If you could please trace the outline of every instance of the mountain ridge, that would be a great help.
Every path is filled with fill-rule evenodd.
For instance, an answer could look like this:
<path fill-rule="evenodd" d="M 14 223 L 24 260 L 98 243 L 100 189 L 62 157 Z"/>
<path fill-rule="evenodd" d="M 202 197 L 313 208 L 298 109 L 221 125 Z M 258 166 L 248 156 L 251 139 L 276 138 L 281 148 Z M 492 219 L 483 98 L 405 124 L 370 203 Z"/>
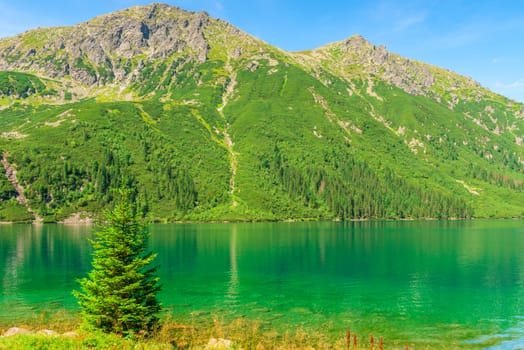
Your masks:
<path fill-rule="evenodd" d="M 167 35 L 150 44 L 148 40 L 154 38 L 155 29 L 150 29 L 145 21 L 155 19 L 155 12 L 166 13 L 172 16 L 175 14 L 183 17 L 182 27 L 188 27 L 190 40 L 185 40 L 191 48 L 196 51 L 196 55 L 200 61 L 205 61 L 209 49 L 200 29 L 204 25 L 203 21 L 216 21 L 230 27 L 236 34 L 264 44 L 270 46 L 259 39 L 252 37 L 226 22 L 210 17 L 205 11 L 197 12 L 184 10 L 179 7 L 160 3 L 154 3 L 147 6 L 136 6 L 112 13 L 99 16 L 87 21 L 68 27 L 51 27 L 32 30 L 7 38 L 0 38 L 0 42 L 7 42 L 19 38 L 23 43 L 31 40 L 22 38 L 26 36 L 40 36 L 40 31 L 48 33 L 52 30 L 55 36 L 60 35 L 61 31 L 77 28 L 88 32 L 88 41 L 92 41 L 96 36 L 101 43 L 98 48 L 105 52 L 108 42 L 113 42 L 113 47 L 106 51 L 112 52 L 117 48 L 121 50 L 120 54 L 128 59 L 143 53 L 138 50 L 131 50 L 131 46 L 135 46 L 141 49 L 145 47 L 163 47 L 161 51 L 153 52 L 147 59 L 162 57 L 179 49 L 177 44 L 164 46 L 166 38 L 177 36 Z M 404 58 L 399 55 L 387 51 L 383 45 L 377 46 L 369 42 L 358 33 L 345 39 L 327 44 L 313 50 L 294 52 L 289 52 L 276 48 L 281 52 L 291 56 L 301 56 L 305 52 L 312 52 L 314 57 L 317 53 L 322 53 L 332 48 L 340 50 L 340 46 L 346 46 L 346 53 L 353 53 L 353 57 L 359 57 L 360 61 L 354 62 L 347 55 L 345 64 L 364 63 L 363 60 L 373 60 L 369 74 L 378 74 L 377 67 L 383 66 L 390 57 L 414 64 L 410 68 L 422 65 L 421 69 L 414 71 L 418 73 L 423 72 L 424 78 L 419 88 L 411 87 L 402 84 L 399 77 L 393 74 L 385 79 L 411 94 L 420 94 L 424 92 L 422 89 L 434 83 L 434 76 L 428 77 L 429 68 L 435 68 L 452 73 L 455 77 L 460 74 L 418 61 Z M 80 47 L 72 55 L 73 60 L 80 58 L 85 51 L 92 62 L 100 65 L 105 64 L 109 55 L 94 49 L 92 45 L 82 50 L 83 42 L 72 45 Z M 124 23 L 128 29 L 134 30 L 135 37 L 122 41 L 122 26 L 109 31 L 106 25 L 118 19 L 134 19 L 141 23 Z M 4 45 L 0 46 L 6 51 L 0 55 L 0 70 L 20 69 L 20 62 L 7 62 L 6 58 L 18 47 Z M 100 79 L 99 75 L 95 77 L 87 77 L 83 75 L 78 77 L 81 82 L 91 86 Z M 51 46 L 63 48 L 66 41 L 62 34 L 60 39 Z M 476 86 L 480 87 L 479 83 L 468 77 L 460 75 L 461 78 Z M 28 47 L 25 57 L 35 55 L 36 47 Z M 105 35 L 107 31 L 116 33 L 107 38 L 100 38 L 99 28 Z M 68 68 L 61 72 L 50 71 L 56 76 L 68 75 Z M 122 77 L 124 73 L 120 69 L 114 76 Z M 22 67 L 30 72 L 33 67 Z M 162 19 L 170 19 L 165 14 Z M 373 54 L 369 55 L 370 47 Z M 237 59 L 240 54 L 237 49 Z M 392 74 L 390 69 L 386 74 Z M 72 67 L 74 62 L 69 62 Z"/>
<path fill-rule="evenodd" d="M 60 220 L 72 213 L 97 211 L 112 200 L 109 190 L 124 180 L 138 187 L 141 208 L 155 220 L 246 220 L 477 217 L 522 217 L 524 106 L 487 90 L 470 78 L 388 52 L 385 47 L 373 45 L 358 35 L 308 51 L 288 52 L 272 46 L 219 19 L 164 4 L 150 4 L 106 14 L 74 26 L 34 30 L 0 40 L 0 126 L 3 130 L 0 147 L 20 176 L 33 214 L 16 205 L 10 183 L 0 179 L 0 220 L 40 216 L 49 221 Z"/>

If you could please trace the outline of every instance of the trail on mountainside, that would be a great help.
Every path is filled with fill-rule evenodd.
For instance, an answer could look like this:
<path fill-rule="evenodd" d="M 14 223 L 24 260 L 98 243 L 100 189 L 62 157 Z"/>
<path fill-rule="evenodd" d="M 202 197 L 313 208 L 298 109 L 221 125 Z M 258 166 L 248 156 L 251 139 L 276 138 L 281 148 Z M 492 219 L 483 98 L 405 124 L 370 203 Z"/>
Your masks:
<path fill-rule="evenodd" d="M 229 184 L 229 191 L 232 201 L 233 208 L 234 206 L 235 208 L 238 204 L 234 197 L 235 193 L 236 180 L 236 176 L 238 165 L 238 153 L 234 149 L 234 144 L 229 134 L 229 123 L 226 123 L 225 129 L 221 131 L 224 138 L 224 143 L 229 155 L 229 165 L 231 173 Z M 226 120 L 225 116 L 223 112 L 224 108 L 225 108 L 234 92 L 234 89 L 236 85 L 236 73 L 232 72 L 232 68 L 229 63 L 226 66 L 226 70 L 230 73 L 229 78 L 229 83 L 227 83 L 225 90 L 222 96 L 222 103 L 217 109 L 220 116 L 225 120 Z"/>

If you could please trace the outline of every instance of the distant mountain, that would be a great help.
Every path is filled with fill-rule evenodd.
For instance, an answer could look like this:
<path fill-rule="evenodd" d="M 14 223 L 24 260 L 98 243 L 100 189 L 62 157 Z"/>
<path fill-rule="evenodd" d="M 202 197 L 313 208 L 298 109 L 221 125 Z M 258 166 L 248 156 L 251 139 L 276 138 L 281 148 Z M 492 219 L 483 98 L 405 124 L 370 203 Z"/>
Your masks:
<path fill-rule="evenodd" d="M 293 53 L 276 48 L 204 13 L 189 12 L 168 5 L 154 4 L 119 11 L 70 27 L 36 29 L 0 41 L 0 150 L 5 176 L 0 176 L 0 221 L 34 220 L 57 221 L 76 215 L 91 216 L 112 201 L 112 188 L 125 181 L 139 188 L 136 199 L 143 211 L 156 221 L 192 221 L 318 219 L 524 217 L 524 106 L 483 88 L 473 80 L 440 68 L 401 57 L 356 36 L 309 51 Z"/>

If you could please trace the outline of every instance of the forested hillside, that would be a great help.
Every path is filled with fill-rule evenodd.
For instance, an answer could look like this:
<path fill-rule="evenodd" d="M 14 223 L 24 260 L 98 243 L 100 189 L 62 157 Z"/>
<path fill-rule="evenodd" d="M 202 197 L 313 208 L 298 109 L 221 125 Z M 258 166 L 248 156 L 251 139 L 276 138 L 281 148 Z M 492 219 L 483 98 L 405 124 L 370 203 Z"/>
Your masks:
<path fill-rule="evenodd" d="M 78 212 L 92 217 L 113 200 L 112 189 L 124 181 L 138 188 L 137 201 L 144 214 L 157 221 L 198 221 L 315 219 L 524 217 L 524 122 L 524 106 L 486 90 L 467 77 L 392 54 L 358 36 L 308 52 L 288 53 L 269 45 L 220 20 L 165 5 L 154 4 L 105 15 L 72 27 L 39 29 L 0 40 L 0 151 L 5 176 L 0 176 L 0 221 L 21 221 L 39 219 L 58 222 Z"/>

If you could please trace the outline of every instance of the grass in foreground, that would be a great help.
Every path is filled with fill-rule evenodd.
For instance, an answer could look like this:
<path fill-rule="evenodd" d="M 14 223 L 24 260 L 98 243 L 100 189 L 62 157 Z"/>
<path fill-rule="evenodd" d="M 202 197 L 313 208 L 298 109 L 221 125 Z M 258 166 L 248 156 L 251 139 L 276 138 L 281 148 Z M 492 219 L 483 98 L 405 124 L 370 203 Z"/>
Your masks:
<path fill-rule="evenodd" d="M 180 324 L 168 317 L 163 321 L 162 326 L 148 338 L 138 336 L 133 339 L 97 332 L 87 332 L 80 329 L 80 320 L 77 315 L 65 313 L 60 313 L 50 316 L 46 315 L 26 321 L 17 326 L 30 330 L 31 334 L 22 334 L 6 337 L 0 337 L 0 349 L 44 349 L 57 350 L 90 349 L 156 350 L 165 349 L 296 349 L 381 349 L 378 336 L 374 338 L 374 347 L 370 342 L 369 335 L 357 336 L 357 344 L 355 348 L 353 334 L 351 334 L 349 348 L 347 334 L 341 334 L 335 339 L 321 331 L 309 332 L 302 329 L 288 330 L 282 332 L 272 329 L 266 329 L 261 327 L 259 322 L 241 318 L 228 323 L 222 322 L 215 315 L 212 319 L 194 321 L 190 324 Z M 405 349 L 406 346 L 384 344 L 384 349 Z M 37 334 L 44 329 L 53 330 L 57 335 Z M 0 325 L 0 335 L 12 326 Z M 76 334 L 63 335 L 67 332 L 75 332 Z"/>

